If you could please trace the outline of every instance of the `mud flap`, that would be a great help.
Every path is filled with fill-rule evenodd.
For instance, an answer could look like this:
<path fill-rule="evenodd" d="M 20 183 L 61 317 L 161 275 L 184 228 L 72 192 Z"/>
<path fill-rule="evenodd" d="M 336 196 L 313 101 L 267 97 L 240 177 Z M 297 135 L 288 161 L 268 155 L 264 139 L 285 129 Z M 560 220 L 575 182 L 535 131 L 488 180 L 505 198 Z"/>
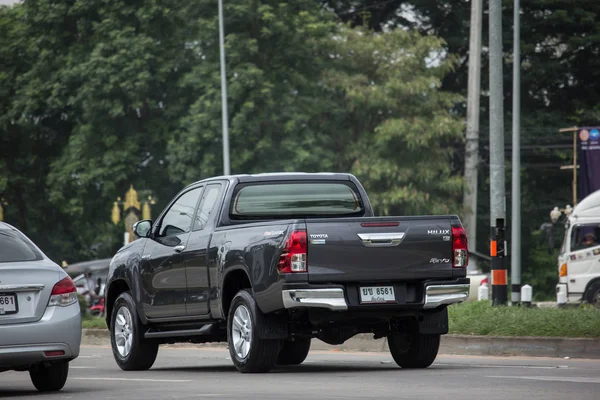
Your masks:
<path fill-rule="evenodd" d="M 418 327 L 419 333 L 426 334 L 448 334 L 448 312 L 446 307 L 442 310 L 431 313 L 425 313 L 417 319 L 418 323 Z"/>
<path fill-rule="evenodd" d="M 257 310 L 256 317 L 257 318 L 256 325 L 257 334 L 262 339 L 285 339 L 289 336 L 287 315 L 285 314 L 278 315 L 272 314 L 266 315 Z"/>

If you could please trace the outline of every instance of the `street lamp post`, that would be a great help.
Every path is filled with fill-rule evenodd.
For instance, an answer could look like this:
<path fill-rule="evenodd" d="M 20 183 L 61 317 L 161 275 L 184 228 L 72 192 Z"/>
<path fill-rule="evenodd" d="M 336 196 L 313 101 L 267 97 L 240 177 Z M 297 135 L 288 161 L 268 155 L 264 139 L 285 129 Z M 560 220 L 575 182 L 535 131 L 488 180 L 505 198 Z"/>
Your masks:
<path fill-rule="evenodd" d="M 227 89 L 226 69 L 225 62 L 224 31 L 223 10 L 222 0 L 218 0 L 219 37 L 220 59 L 221 81 L 222 112 L 222 125 L 223 147 L 223 165 L 224 175 L 230 175 L 229 143 L 228 120 Z"/>

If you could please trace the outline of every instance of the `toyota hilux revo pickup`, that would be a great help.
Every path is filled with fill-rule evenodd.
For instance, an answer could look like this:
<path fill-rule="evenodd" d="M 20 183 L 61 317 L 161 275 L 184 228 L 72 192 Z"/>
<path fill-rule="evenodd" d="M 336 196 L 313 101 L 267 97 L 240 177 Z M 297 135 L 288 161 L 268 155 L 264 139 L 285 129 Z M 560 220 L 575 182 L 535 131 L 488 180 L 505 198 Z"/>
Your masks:
<path fill-rule="evenodd" d="M 277 365 L 298 365 L 306 359 L 313 337 L 335 346 L 360 333 L 373 334 L 374 339 L 386 337 L 391 354 L 398 365 L 404 368 L 426 368 L 436 359 L 441 335 L 448 332 L 447 306 L 468 299 L 469 279 L 465 277 L 468 258 L 466 235 L 458 216 L 396 216 L 376 217 L 363 187 L 353 175 L 324 173 L 276 173 L 217 177 L 193 183 L 176 195 L 155 221 L 141 220 L 133 226 L 137 239 L 121 248 L 111 260 L 105 295 L 106 315 L 115 360 L 122 370 L 146 370 L 153 365 L 160 344 L 180 342 L 227 342 L 233 364 L 240 372 L 267 372 Z"/>

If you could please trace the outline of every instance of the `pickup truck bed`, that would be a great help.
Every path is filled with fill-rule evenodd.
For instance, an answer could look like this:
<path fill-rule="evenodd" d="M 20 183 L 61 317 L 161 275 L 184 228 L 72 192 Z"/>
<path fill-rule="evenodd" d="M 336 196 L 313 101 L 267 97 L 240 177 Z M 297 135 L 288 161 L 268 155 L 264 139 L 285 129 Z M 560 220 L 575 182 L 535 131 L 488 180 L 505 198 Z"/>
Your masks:
<path fill-rule="evenodd" d="M 228 341 L 233 364 L 242 372 L 266 372 L 277 365 L 302 363 L 309 351 L 311 338 L 318 338 L 329 344 L 339 344 L 359 333 L 371 333 L 376 337 L 387 337 L 391 353 L 400 367 L 422 368 L 429 366 L 437 355 L 440 335 L 448 332 L 447 305 L 466 300 L 470 281 L 466 278 L 467 252 L 466 234 L 457 216 L 400 216 L 375 217 L 363 187 L 354 176 L 347 174 L 261 174 L 212 178 L 192 184 L 181 191 L 155 221 L 140 221 L 134 226 L 138 239 L 121 249 L 111 261 L 106 293 L 107 315 L 116 363 L 124 370 L 147 369 L 153 364 L 159 344 L 186 341 L 195 342 Z"/>

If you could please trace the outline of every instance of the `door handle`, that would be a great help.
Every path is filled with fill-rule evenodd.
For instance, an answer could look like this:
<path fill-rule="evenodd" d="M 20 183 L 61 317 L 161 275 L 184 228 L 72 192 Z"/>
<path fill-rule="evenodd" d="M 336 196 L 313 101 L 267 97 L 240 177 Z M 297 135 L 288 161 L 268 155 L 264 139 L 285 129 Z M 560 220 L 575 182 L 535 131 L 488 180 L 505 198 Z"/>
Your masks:
<path fill-rule="evenodd" d="M 398 232 L 394 233 L 382 233 L 362 234 L 358 234 L 359 237 L 364 244 L 369 247 L 388 246 L 395 246 L 399 244 L 405 236 L 405 232 Z"/>
<path fill-rule="evenodd" d="M 183 251 L 184 251 L 186 246 L 184 245 L 179 245 L 174 247 L 174 250 L 179 253 Z"/>

